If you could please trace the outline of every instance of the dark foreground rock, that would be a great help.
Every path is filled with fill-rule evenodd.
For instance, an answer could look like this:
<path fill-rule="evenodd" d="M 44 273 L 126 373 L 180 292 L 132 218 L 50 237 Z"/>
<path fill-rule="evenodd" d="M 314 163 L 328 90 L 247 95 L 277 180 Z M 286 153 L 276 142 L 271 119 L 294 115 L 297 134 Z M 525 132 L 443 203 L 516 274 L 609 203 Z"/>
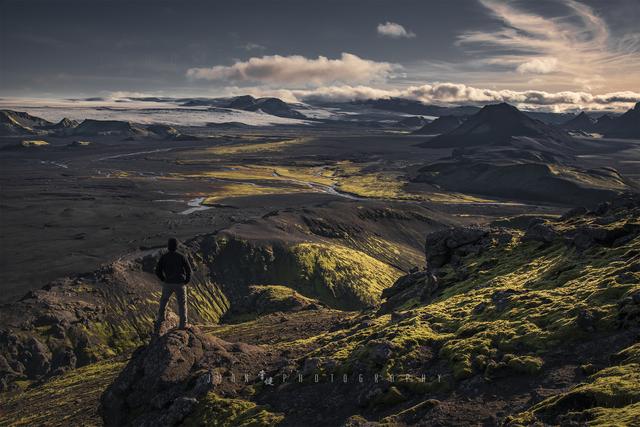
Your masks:
<path fill-rule="evenodd" d="M 473 252 L 477 252 L 480 248 L 481 241 L 488 234 L 488 230 L 477 227 L 455 227 L 431 233 L 427 236 L 425 243 L 425 254 L 428 267 L 433 268 L 439 268 L 451 261 L 454 256 L 458 256 Z"/>
<path fill-rule="evenodd" d="M 232 343 L 205 334 L 195 327 L 185 330 L 174 329 L 159 337 L 152 339 L 149 345 L 136 350 L 128 364 L 115 381 L 107 389 L 101 397 L 101 415 L 106 426 L 134 425 L 139 426 L 170 426 L 178 424 L 194 410 L 199 401 L 211 390 L 222 396 L 229 397 L 237 396 L 244 382 L 240 380 L 236 383 L 228 380 L 233 372 L 238 376 L 246 372 L 253 372 L 266 364 L 267 355 L 258 347 L 240 343 Z"/>

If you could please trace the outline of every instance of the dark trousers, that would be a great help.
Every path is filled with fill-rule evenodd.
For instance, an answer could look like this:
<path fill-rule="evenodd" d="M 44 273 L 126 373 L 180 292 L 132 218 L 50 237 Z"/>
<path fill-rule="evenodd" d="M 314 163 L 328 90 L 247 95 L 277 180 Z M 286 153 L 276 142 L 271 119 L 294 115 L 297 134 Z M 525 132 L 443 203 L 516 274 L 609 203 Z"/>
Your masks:
<path fill-rule="evenodd" d="M 187 322 L 187 304 L 186 302 L 187 286 L 183 284 L 176 284 L 164 283 L 163 286 L 158 315 L 157 323 L 158 327 L 165 319 L 166 313 L 166 307 L 172 294 L 175 293 L 178 304 L 178 310 L 180 321 L 179 327 L 184 328 Z"/>

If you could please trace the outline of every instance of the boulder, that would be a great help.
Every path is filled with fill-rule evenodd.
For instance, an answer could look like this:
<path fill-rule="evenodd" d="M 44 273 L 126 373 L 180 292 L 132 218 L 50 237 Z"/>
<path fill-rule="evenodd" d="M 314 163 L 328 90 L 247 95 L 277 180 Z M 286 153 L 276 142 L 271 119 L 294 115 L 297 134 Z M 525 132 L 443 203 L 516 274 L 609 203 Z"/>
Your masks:
<path fill-rule="evenodd" d="M 67 370 L 75 368 L 77 363 L 77 358 L 75 354 L 71 348 L 65 347 L 60 347 L 54 351 L 51 363 L 51 367 L 56 375 L 64 372 Z"/>
<path fill-rule="evenodd" d="M 51 365 L 51 353 L 48 347 L 34 337 L 27 341 L 22 361 L 31 379 L 36 379 L 49 372 Z"/>
<path fill-rule="evenodd" d="M 381 366 L 387 363 L 393 354 L 394 350 L 394 345 L 390 341 L 383 339 L 379 339 L 375 340 L 372 340 L 367 344 L 369 359 L 374 363 Z"/>
<path fill-rule="evenodd" d="M 571 209 L 563 214 L 559 219 L 563 221 L 567 220 L 587 214 L 588 210 L 584 207 L 577 207 Z"/>
<path fill-rule="evenodd" d="M 434 232 L 427 235 L 425 243 L 425 255 L 428 268 L 440 268 L 449 262 L 454 254 L 464 255 L 470 251 L 474 251 L 476 248 L 467 248 L 479 243 L 482 239 L 488 235 L 488 230 L 477 227 L 455 227 Z M 466 247 L 467 250 L 460 250 Z"/>
<path fill-rule="evenodd" d="M 148 346 L 138 348 L 127 365 L 114 382 L 107 389 L 101 397 L 100 413 L 106 426 L 134 425 L 139 426 L 169 426 L 178 424 L 191 413 L 198 401 L 212 389 L 223 394 L 232 396 L 239 391 L 236 383 L 223 380 L 233 374 L 253 372 L 261 366 L 262 350 L 255 346 L 234 344 L 203 333 L 198 329 L 194 327 L 186 330 L 173 329 L 163 335 L 153 338 Z M 222 377 L 222 381 L 215 380 Z"/>
<path fill-rule="evenodd" d="M 628 222 L 621 225 L 604 227 L 593 225 L 587 225 L 578 227 L 567 235 L 568 241 L 580 250 L 585 250 L 595 245 L 612 246 L 617 246 L 625 243 L 631 240 L 640 233 L 640 224 Z"/>
<path fill-rule="evenodd" d="M 534 222 L 527 229 L 523 238 L 524 241 L 534 241 L 544 243 L 550 243 L 557 239 L 559 235 L 556 231 L 550 224 L 543 222 Z"/>

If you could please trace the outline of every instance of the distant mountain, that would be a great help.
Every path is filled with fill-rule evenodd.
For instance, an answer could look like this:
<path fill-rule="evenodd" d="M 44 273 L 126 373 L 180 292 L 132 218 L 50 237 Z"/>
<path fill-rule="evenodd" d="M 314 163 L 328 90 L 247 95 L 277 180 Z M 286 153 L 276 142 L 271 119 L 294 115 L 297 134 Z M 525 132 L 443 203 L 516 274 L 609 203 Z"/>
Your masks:
<path fill-rule="evenodd" d="M 456 128 L 461 125 L 464 121 L 466 117 L 460 116 L 442 116 L 432 122 L 426 124 L 421 128 L 413 132 L 414 134 L 425 135 L 432 135 L 445 133 L 450 131 Z"/>
<path fill-rule="evenodd" d="M 614 123 L 615 118 L 607 114 L 605 114 L 596 119 L 594 126 L 594 131 L 603 134 L 607 133 Z"/>
<path fill-rule="evenodd" d="M 226 129 L 250 129 L 254 128 L 254 126 L 240 122 L 236 122 L 232 121 L 230 122 L 211 122 L 206 124 L 206 126 L 211 128 Z"/>
<path fill-rule="evenodd" d="M 261 111 L 267 114 L 280 117 L 298 119 L 308 119 L 305 115 L 296 110 L 289 104 L 277 98 L 268 97 L 260 98 L 256 98 L 250 95 L 245 95 L 229 98 L 192 98 L 178 99 L 182 106 L 207 106 L 217 108 L 224 108 L 233 109 L 256 112 Z"/>
<path fill-rule="evenodd" d="M 589 132 L 594 130 L 595 121 L 588 116 L 585 112 L 581 112 L 581 113 L 568 121 L 562 124 L 561 128 L 568 130 Z"/>
<path fill-rule="evenodd" d="M 39 117 L 33 116 L 25 112 L 21 112 L 10 110 L 0 110 L 0 136 L 27 135 L 39 134 L 43 133 L 38 129 L 53 125 L 52 123 Z"/>
<path fill-rule="evenodd" d="M 556 113 L 552 112 L 532 111 L 523 111 L 524 114 L 534 119 L 539 120 L 547 124 L 560 125 L 566 122 L 574 117 L 574 115 L 570 113 Z"/>
<path fill-rule="evenodd" d="M 478 112 L 482 108 L 475 106 L 441 106 L 425 104 L 419 101 L 400 98 L 389 98 L 387 99 L 377 99 L 351 102 L 352 104 L 361 105 L 365 105 L 375 109 L 417 115 L 433 116 L 437 117 L 448 116 L 469 116 Z M 565 122 L 572 117 L 570 113 L 559 113 L 535 111 L 523 111 L 523 113 L 532 118 L 548 124 L 560 124 Z"/>
<path fill-rule="evenodd" d="M 149 133 L 144 129 L 126 121 L 108 120 L 102 120 L 86 119 L 68 133 L 72 135 L 83 136 L 95 136 L 114 135 L 126 137 L 139 136 L 145 136 Z"/>
<path fill-rule="evenodd" d="M 179 102 L 181 106 L 190 107 L 210 106 L 211 107 L 221 107 L 228 103 L 229 98 L 183 98 L 181 99 L 176 99 L 176 102 Z"/>
<path fill-rule="evenodd" d="M 446 107 L 425 104 L 419 101 L 400 98 L 389 98 L 387 99 L 375 99 L 353 102 L 353 104 L 360 105 L 366 105 L 375 109 L 398 112 L 409 114 L 418 115 L 435 116 L 437 117 L 445 115 L 449 115 L 462 116 L 474 114 L 479 111 L 480 107 L 470 106 Z"/>
<path fill-rule="evenodd" d="M 431 147 L 459 147 L 479 145 L 508 145 L 514 137 L 529 137 L 556 142 L 570 142 L 571 138 L 564 132 L 552 126 L 531 118 L 513 106 L 506 103 L 486 105 L 478 112 L 452 131 L 438 136 L 421 145 Z"/>
<path fill-rule="evenodd" d="M 226 108 L 238 109 L 245 110 L 252 107 L 256 104 L 257 99 L 252 96 L 248 95 L 239 96 L 232 99 L 230 103 L 226 105 Z"/>
<path fill-rule="evenodd" d="M 249 95 L 236 97 L 225 107 L 227 108 L 238 109 L 246 111 L 261 111 L 268 114 L 280 117 L 298 119 L 306 119 L 307 117 L 301 113 L 295 110 L 287 103 L 277 98 L 255 98 Z"/>
<path fill-rule="evenodd" d="M 633 109 L 628 110 L 627 112 L 616 118 L 611 119 L 609 122 L 602 125 L 604 135 L 608 137 L 623 138 L 640 138 L 640 102 L 637 102 Z"/>
<path fill-rule="evenodd" d="M 59 122 L 41 128 L 48 131 L 52 131 L 59 134 L 62 133 L 62 134 L 66 133 L 70 129 L 77 127 L 79 123 L 77 121 L 66 118 L 62 118 Z"/>
<path fill-rule="evenodd" d="M 414 128 L 418 128 L 425 125 L 430 122 L 422 116 L 411 116 L 401 119 L 395 124 L 399 127 Z"/>

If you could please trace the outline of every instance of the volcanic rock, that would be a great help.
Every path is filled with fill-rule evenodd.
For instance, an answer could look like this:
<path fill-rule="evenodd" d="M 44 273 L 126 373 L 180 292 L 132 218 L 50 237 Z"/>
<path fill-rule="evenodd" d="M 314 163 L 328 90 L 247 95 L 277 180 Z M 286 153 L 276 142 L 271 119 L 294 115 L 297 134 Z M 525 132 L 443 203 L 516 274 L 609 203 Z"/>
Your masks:
<path fill-rule="evenodd" d="M 244 344 L 234 344 L 205 334 L 194 327 L 186 330 L 171 330 L 165 334 L 151 340 L 148 346 L 140 347 L 132 356 L 130 361 L 115 381 L 106 389 L 101 398 L 101 414 L 106 426 L 134 425 L 139 426 L 175 425 L 181 422 L 191 411 L 199 399 L 212 389 L 230 396 L 237 392 L 235 383 L 223 379 L 230 376 L 232 372 L 254 372 L 259 366 L 264 353 L 259 348 Z M 215 380 L 223 377 L 222 381 Z"/>

